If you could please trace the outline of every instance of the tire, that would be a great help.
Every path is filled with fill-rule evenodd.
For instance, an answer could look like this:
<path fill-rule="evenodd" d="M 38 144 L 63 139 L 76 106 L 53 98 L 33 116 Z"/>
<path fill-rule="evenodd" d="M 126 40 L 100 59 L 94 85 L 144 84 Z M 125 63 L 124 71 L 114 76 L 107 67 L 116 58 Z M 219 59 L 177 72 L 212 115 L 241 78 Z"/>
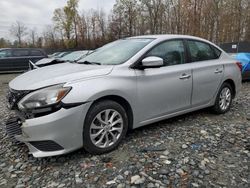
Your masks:
<path fill-rule="evenodd" d="M 106 100 L 98 102 L 91 107 L 88 112 L 86 116 L 84 125 L 83 130 L 83 146 L 85 150 L 92 154 L 101 154 L 109 152 L 115 149 L 119 145 L 121 141 L 125 136 L 127 132 L 128 128 L 128 118 L 126 112 L 122 106 L 118 103 L 114 101 L 110 100 Z M 106 120 L 109 119 L 109 121 Z"/>
<path fill-rule="evenodd" d="M 233 95 L 233 91 L 231 85 L 229 83 L 225 82 L 226 83 L 223 83 L 217 95 L 215 103 L 213 107 L 212 106 L 212 111 L 216 114 L 223 114 L 229 111 L 231 107 Z M 223 98 L 222 100 L 223 91 L 224 93 L 225 91 L 230 93 L 230 99 L 229 97 L 226 101 L 226 99 L 224 99 L 224 104 L 225 104 L 223 108 L 222 102 Z"/>

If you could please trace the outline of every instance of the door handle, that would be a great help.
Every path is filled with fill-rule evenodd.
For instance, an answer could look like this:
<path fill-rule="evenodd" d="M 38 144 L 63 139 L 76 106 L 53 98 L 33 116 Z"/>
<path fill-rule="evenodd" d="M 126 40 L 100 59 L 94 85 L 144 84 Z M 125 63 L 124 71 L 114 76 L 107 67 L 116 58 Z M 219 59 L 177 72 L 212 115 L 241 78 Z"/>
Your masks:
<path fill-rule="evenodd" d="M 183 74 L 178 78 L 181 79 L 188 79 L 192 76 L 188 74 L 183 73 L 185 74 Z"/>
<path fill-rule="evenodd" d="M 222 70 L 218 69 L 217 68 L 214 72 L 215 74 L 219 74 L 223 72 Z"/>

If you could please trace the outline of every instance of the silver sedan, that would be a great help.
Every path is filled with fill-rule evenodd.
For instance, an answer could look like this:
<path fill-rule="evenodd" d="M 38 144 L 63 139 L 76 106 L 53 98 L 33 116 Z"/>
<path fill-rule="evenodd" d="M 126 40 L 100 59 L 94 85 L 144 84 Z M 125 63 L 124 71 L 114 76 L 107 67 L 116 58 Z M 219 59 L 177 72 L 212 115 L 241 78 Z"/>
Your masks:
<path fill-rule="evenodd" d="M 19 123 L 6 125 L 7 129 L 11 136 L 27 145 L 31 153 L 36 157 L 43 157 L 64 154 L 83 147 L 87 151 L 93 154 L 100 154 L 111 151 L 118 146 L 128 129 L 133 129 L 165 119 L 204 108 L 210 107 L 215 113 L 220 114 L 226 113 L 230 108 L 233 99 L 237 94 L 241 86 L 241 66 L 232 59 L 221 49 L 209 41 L 196 37 L 181 35 L 148 35 L 121 39 L 106 45 L 96 50 L 76 63 L 67 63 L 45 67 L 22 74 L 10 82 L 8 95 L 9 107 L 17 112 L 17 118 Z"/>

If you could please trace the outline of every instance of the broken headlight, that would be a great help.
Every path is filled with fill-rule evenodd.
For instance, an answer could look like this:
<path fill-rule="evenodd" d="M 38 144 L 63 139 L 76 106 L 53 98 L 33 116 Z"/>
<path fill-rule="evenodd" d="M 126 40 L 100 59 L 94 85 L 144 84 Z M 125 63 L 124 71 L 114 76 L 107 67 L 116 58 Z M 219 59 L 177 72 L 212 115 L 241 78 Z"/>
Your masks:
<path fill-rule="evenodd" d="M 63 85 L 54 85 L 56 86 L 51 86 L 46 88 L 35 91 L 27 95 L 22 99 L 20 101 L 18 104 L 18 107 L 20 110 L 27 111 L 35 109 L 39 109 L 49 107 L 60 102 L 68 93 L 71 89 L 71 87 L 63 87 Z"/>

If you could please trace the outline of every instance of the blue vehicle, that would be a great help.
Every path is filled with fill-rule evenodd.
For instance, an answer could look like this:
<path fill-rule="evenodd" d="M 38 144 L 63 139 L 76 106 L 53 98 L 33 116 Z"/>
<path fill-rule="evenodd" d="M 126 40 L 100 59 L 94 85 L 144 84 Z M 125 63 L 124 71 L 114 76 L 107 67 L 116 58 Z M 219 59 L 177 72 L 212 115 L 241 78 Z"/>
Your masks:
<path fill-rule="evenodd" d="M 235 58 L 242 64 L 242 79 L 245 80 L 250 80 L 250 53 L 238 53 Z"/>

